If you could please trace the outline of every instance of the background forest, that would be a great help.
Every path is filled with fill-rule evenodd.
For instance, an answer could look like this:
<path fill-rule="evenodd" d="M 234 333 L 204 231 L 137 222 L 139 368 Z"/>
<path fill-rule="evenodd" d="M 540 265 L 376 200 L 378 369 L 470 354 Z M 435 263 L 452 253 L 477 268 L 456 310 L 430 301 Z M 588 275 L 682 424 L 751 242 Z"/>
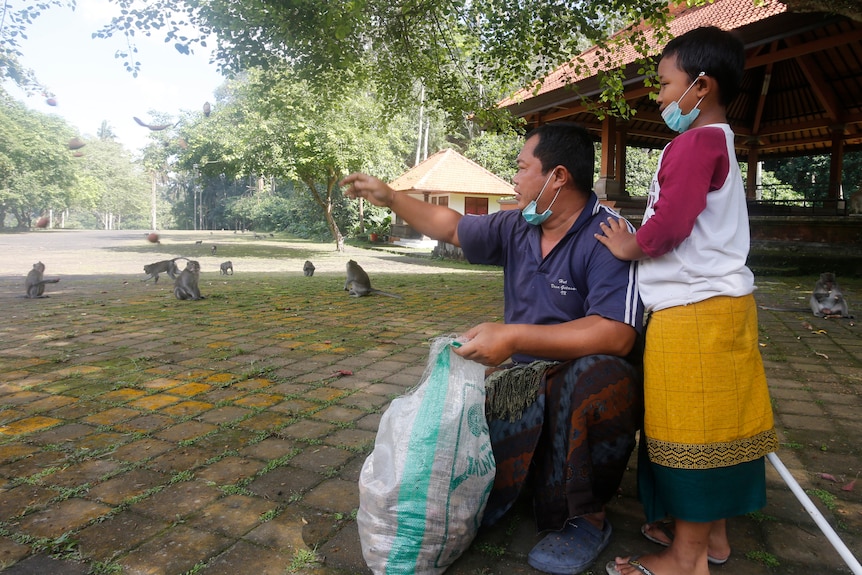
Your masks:
<path fill-rule="evenodd" d="M 547 2 L 483 5 L 468 2 L 403 4 L 401 12 L 389 10 L 391 3 L 323 1 L 314 5 L 300 2 L 203 6 L 178 0 L 130 3 L 97 37 L 125 36 L 128 50 L 117 54 L 133 75 L 141 64 L 134 61 L 134 32 L 161 32 L 182 54 L 208 37 L 217 37 L 216 64 L 230 76 L 203 109 L 175 114 L 152 111 L 148 146 L 134 154 L 118 143 L 108 122 L 92 127 L 94 136 L 80 134 L 57 115 L 34 112 L 0 90 L 0 229 L 30 229 L 43 217 L 50 227 L 100 229 L 219 229 L 282 232 L 305 238 L 331 239 L 339 250 L 346 237 L 363 235 L 388 220 L 379 208 L 346 201 L 336 183 L 349 172 L 361 170 L 389 181 L 444 146 L 453 148 L 506 180 L 511 180 L 522 136 L 516 123 L 501 117 L 494 104 L 594 43 L 603 43 L 629 23 L 644 20 L 660 28 L 667 19 L 667 2 L 587 3 L 565 3 L 550 10 Z M 829 156 L 791 158 L 762 164 L 762 198 L 772 200 L 825 199 L 829 172 Z M 2 10 L 5 24 L 0 29 L 0 74 L 17 85 L 40 90 L 33 72 L 18 67 L 17 40 L 39 11 L 9 1 Z M 660 151 L 629 148 L 627 155 L 627 192 L 645 196 Z M 862 184 L 862 152 L 847 152 L 842 166 L 845 198 Z M 564 21 L 572 32 L 565 42 L 546 42 L 552 28 Z M 610 63 L 604 79 L 611 90 L 616 85 Z M 201 35 L 181 36 L 179 25 L 199 30 Z M 612 112 L 624 117 L 630 112 L 618 101 Z M 40 10 L 67 4 L 59 0 L 49 0 Z M 285 19 L 270 18 L 271 10 L 282 10 Z M 641 39 L 631 35 L 625 39 L 637 47 Z M 184 12 L 188 20 L 170 19 Z"/>
<path fill-rule="evenodd" d="M 346 201 L 336 182 L 350 171 L 363 170 L 389 181 L 437 150 L 450 146 L 506 180 L 511 180 L 522 137 L 517 131 L 500 132 L 478 131 L 466 121 L 457 132 L 443 111 L 420 107 L 388 116 L 374 93 L 355 93 L 341 101 L 322 102 L 308 94 L 309 88 L 287 75 L 253 71 L 224 84 L 208 112 L 186 113 L 175 127 L 150 133 L 151 143 L 137 156 L 116 142 L 106 122 L 97 128 L 95 137 L 81 137 L 59 117 L 31 111 L 4 93 L 0 102 L 0 225 L 5 228 L 29 229 L 44 215 L 53 227 L 71 229 L 244 229 L 262 232 L 285 232 L 298 237 L 342 241 L 344 237 L 363 235 L 384 216 L 367 204 L 361 223 L 358 203 Z M 764 199 L 788 200 L 825 198 L 829 172 L 829 156 L 812 156 L 764 163 L 762 179 Z M 630 195 L 644 195 L 656 166 L 659 151 L 630 148 L 627 154 L 627 185 Z M 862 183 L 862 153 L 852 152 L 845 155 L 843 179 L 846 197 Z"/>

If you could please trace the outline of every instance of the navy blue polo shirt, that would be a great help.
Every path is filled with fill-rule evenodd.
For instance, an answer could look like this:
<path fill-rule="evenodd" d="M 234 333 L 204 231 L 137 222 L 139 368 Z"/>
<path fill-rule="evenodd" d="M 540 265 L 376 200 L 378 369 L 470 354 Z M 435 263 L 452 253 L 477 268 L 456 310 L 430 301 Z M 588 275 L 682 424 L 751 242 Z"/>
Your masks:
<path fill-rule="evenodd" d="M 591 194 L 584 209 L 565 236 L 543 260 L 541 253 L 541 228 L 526 223 L 518 210 L 501 211 L 490 215 L 462 217 L 458 227 L 458 235 L 463 253 L 470 263 L 497 265 L 504 267 L 504 290 L 505 322 L 546 325 L 561 323 L 591 315 L 596 315 L 631 325 L 640 333 L 642 329 L 643 307 L 637 291 L 637 266 L 635 262 L 625 262 L 618 259 L 593 236 L 600 231 L 599 224 L 606 221 L 609 216 L 620 217 L 617 213 L 599 203 L 595 194 Z M 543 359 L 517 353 L 513 358 L 517 363 Z"/>

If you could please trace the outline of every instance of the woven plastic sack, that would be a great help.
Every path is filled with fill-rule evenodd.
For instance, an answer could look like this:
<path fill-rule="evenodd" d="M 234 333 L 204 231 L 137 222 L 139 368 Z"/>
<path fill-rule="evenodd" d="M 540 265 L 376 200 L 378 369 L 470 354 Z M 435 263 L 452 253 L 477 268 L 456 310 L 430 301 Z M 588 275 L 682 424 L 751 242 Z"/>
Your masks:
<path fill-rule="evenodd" d="M 359 479 L 360 504 L 357 519 L 364 560 L 375 575 L 428 575 L 441 573 L 469 547 L 479 527 L 495 474 L 495 466 L 485 415 L 484 366 L 457 356 L 450 348 L 451 338 L 436 338 L 432 343 L 428 363 L 419 385 L 405 395 L 394 400 L 381 419 L 373 451 L 365 461 Z"/>

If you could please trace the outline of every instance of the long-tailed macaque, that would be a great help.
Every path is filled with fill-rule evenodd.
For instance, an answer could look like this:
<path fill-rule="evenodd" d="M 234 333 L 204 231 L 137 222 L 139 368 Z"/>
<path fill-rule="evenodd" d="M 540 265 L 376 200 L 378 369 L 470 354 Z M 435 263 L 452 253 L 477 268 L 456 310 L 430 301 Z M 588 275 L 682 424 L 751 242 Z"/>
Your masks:
<path fill-rule="evenodd" d="M 344 288 L 351 296 L 360 297 L 372 294 L 378 294 L 393 297 L 400 298 L 401 296 L 372 288 L 369 277 L 362 267 L 352 259 L 347 262 L 347 276 Z"/>
<path fill-rule="evenodd" d="M 183 257 L 178 257 L 170 260 L 164 260 L 145 265 L 143 267 L 144 273 L 149 274 L 146 278 L 140 281 L 146 282 L 150 279 L 154 279 L 154 283 L 158 283 L 160 273 L 167 273 L 172 279 L 176 279 L 180 272 L 179 268 L 175 262 L 179 259 L 187 259 Z"/>
<path fill-rule="evenodd" d="M 303 267 L 304 276 L 309 277 L 313 276 L 314 272 L 316 268 L 310 260 L 306 260 Z"/>
<path fill-rule="evenodd" d="M 193 260 L 189 260 L 185 268 L 175 280 L 174 294 L 178 300 L 199 300 L 205 298 L 200 293 L 198 284 L 200 271 L 200 265 L 198 261 Z"/>
<path fill-rule="evenodd" d="M 60 281 L 60 278 L 44 279 L 44 275 L 45 265 L 40 261 L 33 265 L 27 276 L 25 281 L 26 293 L 26 298 L 34 298 L 49 297 L 44 295 L 45 284 L 50 283 L 56 283 Z"/>
<path fill-rule="evenodd" d="M 234 271 L 231 261 L 226 261 L 220 264 L 220 275 L 233 275 Z M 230 274 L 227 272 L 230 271 Z"/>
<path fill-rule="evenodd" d="M 820 274 L 819 278 L 816 282 L 810 299 L 810 303 L 813 314 L 818 317 L 851 317 L 849 311 L 848 305 L 836 281 L 834 273 L 829 272 L 825 272 Z"/>
<path fill-rule="evenodd" d="M 850 195 L 848 205 L 848 212 L 851 214 L 862 214 L 862 186 L 857 190 L 857 191 Z"/>

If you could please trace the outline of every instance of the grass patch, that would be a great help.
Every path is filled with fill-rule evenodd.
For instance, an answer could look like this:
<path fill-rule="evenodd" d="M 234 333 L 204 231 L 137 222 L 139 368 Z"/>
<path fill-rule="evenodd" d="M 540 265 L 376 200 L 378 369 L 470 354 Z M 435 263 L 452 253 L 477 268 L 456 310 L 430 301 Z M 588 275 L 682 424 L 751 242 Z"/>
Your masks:
<path fill-rule="evenodd" d="M 298 573 L 307 568 L 309 568 L 320 561 L 315 550 L 299 549 L 295 552 L 287 571 L 290 573 Z"/>
<path fill-rule="evenodd" d="M 746 558 L 750 560 L 771 568 L 776 568 L 780 566 L 780 563 L 774 555 L 765 551 L 754 550 L 756 551 L 750 551 L 746 553 Z"/>
<path fill-rule="evenodd" d="M 827 509 L 834 512 L 837 508 L 837 498 L 831 493 L 822 489 L 814 489 L 806 491 L 809 495 L 820 500 Z"/>

